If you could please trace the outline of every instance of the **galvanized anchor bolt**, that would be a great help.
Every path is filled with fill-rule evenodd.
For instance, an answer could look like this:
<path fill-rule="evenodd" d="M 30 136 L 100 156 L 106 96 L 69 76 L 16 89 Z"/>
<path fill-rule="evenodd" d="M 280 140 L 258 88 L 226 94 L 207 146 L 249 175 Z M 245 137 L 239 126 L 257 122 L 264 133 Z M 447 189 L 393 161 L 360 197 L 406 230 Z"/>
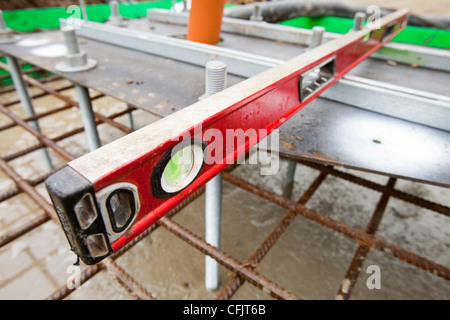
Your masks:
<path fill-rule="evenodd" d="M 126 25 L 119 11 L 119 5 L 117 1 L 111 1 L 110 3 L 111 15 L 109 19 L 110 24 L 115 26 L 119 26 L 122 27 Z"/>
<path fill-rule="evenodd" d="M 222 182 L 223 180 L 222 173 L 220 173 L 206 184 L 205 195 L 205 240 L 210 244 L 216 247 L 220 247 L 220 238 L 222 203 Z M 207 62 L 206 66 L 205 91 L 205 97 L 209 97 L 226 89 L 227 75 L 227 67 L 226 63 L 216 60 Z M 219 270 L 218 263 L 210 257 L 205 257 L 205 287 L 209 290 L 214 290 L 218 288 L 219 282 Z"/>
<path fill-rule="evenodd" d="M 354 31 L 358 31 L 362 29 L 363 25 L 364 22 L 366 18 L 366 14 L 363 12 L 357 12 L 354 17 L 354 22 L 352 30 Z"/>
<path fill-rule="evenodd" d="M 259 22 L 263 21 L 263 17 L 261 13 L 262 10 L 261 9 L 260 5 L 257 5 L 257 4 L 253 6 L 253 12 L 251 16 L 250 15 L 250 20 L 253 21 L 259 21 Z"/>
<path fill-rule="evenodd" d="M 183 0 L 183 12 L 188 12 L 190 9 L 190 0 L 188 3 L 188 0 Z"/>
<path fill-rule="evenodd" d="M 13 30 L 7 27 L 3 14 L 3 11 L 0 10 L 0 43 L 3 44 L 15 42 L 19 39 L 19 37 L 13 33 Z"/>
<path fill-rule="evenodd" d="M 227 66 L 224 62 L 216 60 L 208 62 L 206 66 L 206 76 L 205 85 L 206 87 L 205 92 L 205 96 L 208 97 L 225 89 L 226 85 Z"/>
<path fill-rule="evenodd" d="M 199 97 L 199 100 L 202 100 L 223 90 L 226 88 L 227 65 L 223 62 L 218 60 L 212 60 L 207 63 L 205 69 L 205 94 Z"/>
<path fill-rule="evenodd" d="M 321 45 L 323 40 L 323 35 L 325 31 L 325 28 L 320 26 L 316 26 L 312 28 L 312 33 L 310 41 L 309 49 L 311 49 Z"/>
<path fill-rule="evenodd" d="M 67 49 L 67 54 L 63 57 L 63 61 L 59 63 L 55 66 L 56 70 L 63 72 L 78 72 L 88 70 L 94 68 L 98 63 L 94 60 L 88 58 L 86 53 L 80 50 L 78 40 L 75 32 L 75 28 L 71 26 L 62 27 L 62 31 Z"/>

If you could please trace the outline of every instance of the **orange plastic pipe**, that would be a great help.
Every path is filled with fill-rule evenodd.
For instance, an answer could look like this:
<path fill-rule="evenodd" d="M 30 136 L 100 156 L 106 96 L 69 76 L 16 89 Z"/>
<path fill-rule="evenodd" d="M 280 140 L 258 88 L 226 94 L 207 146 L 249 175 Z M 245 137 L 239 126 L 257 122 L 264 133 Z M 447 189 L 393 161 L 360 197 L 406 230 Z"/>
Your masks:
<path fill-rule="evenodd" d="M 226 0 L 193 0 L 191 6 L 188 28 L 186 39 L 189 40 L 209 44 L 217 44 L 220 39 L 220 34 L 222 22 L 223 12 Z"/>

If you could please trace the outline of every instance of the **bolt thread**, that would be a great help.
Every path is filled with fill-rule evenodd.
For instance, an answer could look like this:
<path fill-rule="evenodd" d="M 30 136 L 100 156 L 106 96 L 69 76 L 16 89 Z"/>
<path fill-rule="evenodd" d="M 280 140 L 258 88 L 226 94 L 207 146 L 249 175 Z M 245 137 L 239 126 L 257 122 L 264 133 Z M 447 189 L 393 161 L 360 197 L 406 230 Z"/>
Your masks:
<path fill-rule="evenodd" d="M 120 16 L 119 11 L 118 2 L 116 1 L 112 1 L 110 2 L 111 16 L 115 17 L 119 17 Z"/>
<path fill-rule="evenodd" d="M 79 47 L 77 38 L 74 27 L 64 27 L 62 30 L 67 48 L 69 54 L 78 54 L 80 53 L 80 49 Z"/>
<path fill-rule="evenodd" d="M 366 15 L 364 12 L 358 12 L 355 14 L 354 21 L 353 30 L 356 31 L 357 31 L 361 30 L 363 26 L 363 22 L 365 21 Z"/>
<path fill-rule="evenodd" d="M 318 26 L 314 26 L 312 30 L 312 34 L 309 48 L 311 48 L 311 49 L 321 45 L 322 44 L 323 36 L 325 29 L 324 27 Z"/>
<path fill-rule="evenodd" d="M 7 26 L 3 15 L 3 11 L 0 10 L 0 30 L 6 30 L 7 28 Z"/>
<path fill-rule="evenodd" d="M 256 21 L 261 21 L 263 19 L 262 14 L 261 15 L 262 10 L 260 6 L 256 4 L 256 5 L 253 6 L 253 12 L 250 18 L 251 20 Z"/>
<path fill-rule="evenodd" d="M 226 82 L 227 66 L 224 62 L 220 61 L 209 61 L 206 66 L 206 87 L 205 94 L 207 97 L 215 94 L 225 89 L 226 87 Z"/>

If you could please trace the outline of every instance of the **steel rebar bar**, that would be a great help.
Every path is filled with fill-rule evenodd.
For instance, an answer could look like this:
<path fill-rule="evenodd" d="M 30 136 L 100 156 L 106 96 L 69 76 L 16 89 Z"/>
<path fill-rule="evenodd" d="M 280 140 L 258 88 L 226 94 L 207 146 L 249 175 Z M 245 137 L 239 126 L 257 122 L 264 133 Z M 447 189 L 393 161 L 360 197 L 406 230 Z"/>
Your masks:
<path fill-rule="evenodd" d="M 386 253 L 389 253 L 403 261 L 450 281 L 450 269 L 435 262 L 386 241 L 373 236 L 360 229 L 357 229 L 346 224 L 309 209 L 279 195 L 256 186 L 228 173 L 224 173 L 224 179 L 227 181 L 274 203 L 303 216 L 322 225 L 338 232 L 368 246 L 375 248 Z"/>

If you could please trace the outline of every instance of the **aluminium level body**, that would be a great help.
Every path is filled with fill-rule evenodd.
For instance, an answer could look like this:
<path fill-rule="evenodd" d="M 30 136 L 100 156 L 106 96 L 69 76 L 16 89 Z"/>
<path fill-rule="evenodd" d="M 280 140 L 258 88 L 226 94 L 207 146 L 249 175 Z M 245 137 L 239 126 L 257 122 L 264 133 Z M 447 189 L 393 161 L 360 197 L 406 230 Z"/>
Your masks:
<path fill-rule="evenodd" d="M 57 213 L 72 249 L 86 264 L 94 264 L 122 248 L 198 189 L 286 121 L 340 78 L 397 34 L 406 24 L 408 10 L 400 10 L 381 19 L 379 26 L 368 24 L 362 31 L 354 31 L 309 51 L 276 67 L 270 69 L 171 115 L 68 163 L 66 167 L 49 178 L 46 185 Z M 221 161 L 209 162 L 204 160 L 212 144 L 203 134 L 211 128 L 225 137 L 227 130 L 240 130 L 255 133 L 238 142 L 230 149 L 227 143 L 221 145 Z M 180 159 L 188 157 L 193 166 L 178 166 Z"/>

